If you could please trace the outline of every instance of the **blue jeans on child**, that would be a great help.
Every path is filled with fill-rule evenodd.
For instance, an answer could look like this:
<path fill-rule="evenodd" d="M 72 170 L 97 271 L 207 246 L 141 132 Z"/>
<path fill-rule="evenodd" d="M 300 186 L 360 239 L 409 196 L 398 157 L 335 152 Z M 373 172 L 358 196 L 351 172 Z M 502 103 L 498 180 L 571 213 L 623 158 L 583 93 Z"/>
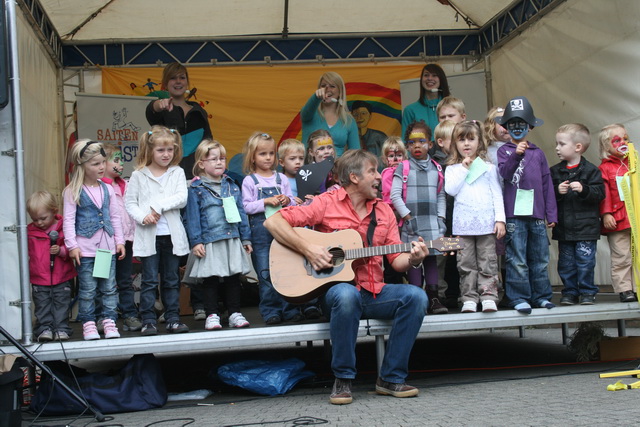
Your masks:
<path fill-rule="evenodd" d="M 506 253 L 506 276 L 505 293 L 509 301 L 510 307 L 514 307 L 518 304 L 526 302 L 531 304 L 535 307 L 539 307 L 543 301 L 550 301 L 552 297 L 552 290 L 547 271 L 549 256 L 549 240 L 547 234 L 545 221 L 540 219 L 525 217 L 507 218 Z"/>
<path fill-rule="evenodd" d="M 77 320 L 82 323 L 90 321 L 96 321 L 97 317 L 102 319 L 109 318 L 115 321 L 117 318 L 116 310 L 118 303 L 118 296 L 115 278 L 115 256 L 112 256 L 110 270 L 108 278 L 97 278 L 93 276 L 93 272 L 95 260 L 95 257 L 81 257 L 80 263 L 77 267 L 79 288 L 78 295 L 78 311 Z M 101 300 L 101 313 L 95 313 L 96 307 L 95 301 L 97 294 Z"/>
<path fill-rule="evenodd" d="M 408 362 L 412 348 L 426 312 L 428 301 L 425 291 L 416 286 L 401 284 L 386 284 L 379 294 L 375 295 L 363 289 L 359 291 L 354 285 L 347 283 L 340 283 L 331 287 L 320 299 L 323 312 L 330 322 L 330 333 L 332 345 L 332 369 L 335 377 L 343 379 L 354 379 L 356 375 L 356 366 L 355 347 L 360 319 L 389 319 L 393 322 L 380 372 L 382 380 L 394 383 L 404 383 L 408 373 Z"/>
<path fill-rule="evenodd" d="M 289 320 L 301 312 L 299 307 L 284 300 L 274 289 L 269 277 L 269 257 L 270 247 L 273 237 L 264 226 L 265 216 L 264 214 L 249 215 L 249 222 L 251 230 L 251 239 L 253 250 L 251 255 L 254 268 L 258 277 L 260 298 L 259 307 L 260 314 L 265 321 L 275 316 L 279 316 L 285 320 Z"/>
<path fill-rule="evenodd" d="M 598 293 L 598 288 L 594 283 L 594 272 L 596 261 L 597 241 L 558 241 L 559 252 L 558 261 L 558 273 L 563 283 L 564 287 L 561 294 L 574 296 L 585 295 L 594 295 Z"/>
<path fill-rule="evenodd" d="M 156 236 L 156 254 L 148 257 L 141 257 L 142 265 L 142 279 L 140 297 L 140 316 L 143 324 L 150 323 L 156 325 L 157 318 L 154 308 L 158 287 L 160 286 L 161 299 L 165 309 L 165 317 L 167 324 L 179 322 L 179 269 L 180 257 L 173 254 L 173 247 L 170 234 L 165 236 Z M 160 273 L 160 282 L 157 280 Z"/>
<path fill-rule="evenodd" d="M 125 245 L 126 254 L 124 259 L 120 260 L 116 260 L 116 282 L 118 290 L 119 300 L 119 308 L 123 318 L 138 317 L 138 311 L 134 301 L 134 293 L 132 275 L 133 266 L 132 245 L 133 245 L 131 241 L 127 241 Z"/>

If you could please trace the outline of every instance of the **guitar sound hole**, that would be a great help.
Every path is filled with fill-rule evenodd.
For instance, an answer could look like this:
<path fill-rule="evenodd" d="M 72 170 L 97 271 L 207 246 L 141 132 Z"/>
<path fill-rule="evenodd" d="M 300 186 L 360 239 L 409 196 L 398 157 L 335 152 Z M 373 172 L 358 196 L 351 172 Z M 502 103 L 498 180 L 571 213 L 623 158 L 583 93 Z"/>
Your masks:
<path fill-rule="evenodd" d="M 338 247 L 329 249 L 329 252 L 332 256 L 332 264 L 335 266 L 342 264 L 344 261 L 345 255 L 344 251 L 341 248 Z"/>

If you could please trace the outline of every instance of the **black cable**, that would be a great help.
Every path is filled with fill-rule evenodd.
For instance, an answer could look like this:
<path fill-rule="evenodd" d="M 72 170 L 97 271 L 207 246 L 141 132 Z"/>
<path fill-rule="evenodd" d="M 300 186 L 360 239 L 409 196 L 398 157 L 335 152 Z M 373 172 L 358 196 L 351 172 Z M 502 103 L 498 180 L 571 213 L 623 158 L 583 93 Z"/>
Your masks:
<path fill-rule="evenodd" d="M 329 422 L 328 420 L 319 418 L 306 416 L 294 418 L 293 419 L 273 421 L 263 421 L 255 423 L 234 424 L 221 426 L 222 427 L 236 427 L 249 426 L 269 424 L 283 424 L 291 422 L 293 426 L 302 425 L 311 425 L 328 424 Z"/>
<path fill-rule="evenodd" d="M 145 425 L 144 427 L 147 427 L 163 423 L 175 421 L 189 421 L 183 424 L 182 423 L 182 427 L 186 426 L 195 422 L 195 419 L 191 418 L 176 418 L 172 419 L 169 419 L 158 421 Z"/>

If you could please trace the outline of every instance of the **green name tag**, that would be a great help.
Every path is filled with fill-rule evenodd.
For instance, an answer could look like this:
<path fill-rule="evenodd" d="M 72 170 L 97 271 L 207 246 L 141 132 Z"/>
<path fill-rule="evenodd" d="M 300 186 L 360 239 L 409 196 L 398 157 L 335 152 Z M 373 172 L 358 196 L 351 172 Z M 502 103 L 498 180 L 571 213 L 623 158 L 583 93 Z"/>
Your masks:
<path fill-rule="evenodd" d="M 533 214 L 534 194 L 534 189 L 527 190 L 521 189 L 517 189 L 514 210 L 514 215 L 521 216 L 530 216 Z"/>
<path fill-rule="evenodd" d="M 476 158 L 471 164 L 467 175 L 465 179 L 467 184 L 471 184 L 487 171 L 489 167 L 486 162 L 479 157 Z"/>
<path fill-rule="evenodd" d="M 97 249 L 94 261 L 93 277 L 100 278 L 109 278 L 113 256 L 112 252 L 104 249 Z"/>
<path fill-rule="evenodd" d="M 225 212 L 225 217 L 228 223 L 237 223 L 241 222 L 241 219 L 237 205 L 234 197 L 226 197 L 222 199 L 224 212 Z"/>
<path fill-rule="evenodd" d="M 265 218 L 268 218 L 277 212 L 283 207 L 279 205 L 277 206 L 266 205 L 268 206 L 265 206 Z"/>
<path fill-rule="evenodd" d="M 627 176 L 616 176 L 617 187 L 619 195 L 621 201 L 625 201 L 625 200 L 623 189 L 622 184 L 624 181 L 628 187 L 629 185 L 629 177 Z"/>

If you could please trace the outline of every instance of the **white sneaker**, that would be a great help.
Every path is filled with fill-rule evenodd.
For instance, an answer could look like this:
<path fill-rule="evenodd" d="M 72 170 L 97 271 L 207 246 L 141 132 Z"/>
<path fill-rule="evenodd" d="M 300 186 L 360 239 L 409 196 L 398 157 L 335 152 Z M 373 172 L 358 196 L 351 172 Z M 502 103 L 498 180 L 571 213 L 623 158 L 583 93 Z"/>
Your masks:
<path fill-rule="evenodd" d="M 100 336 L 97 329 L 96 324 L 94 321 L 88 321 L 83 324 L 83 339 L 86 340 L 96 340 L 100 339 Z"/>
<path fill-rule="evenodd" d="M 205 320 L 207 316 L 206 317 L 206 313 L 204 309 L 197 309 L 195 310 L 194 311 L 194 320 L 198 321 Z"/>
<path fill-rule="evenodd" d="M 498 311 L 497 306 L 495 302 L 491 300 L 484 300 L 480 303 L 482 303 L 482 311 L 485 312 L 494 312 Z"/>
<path fill-rule="evenodd" d="M 477 303 L 473 301 L 465 301 L 463 304 L 461 312 L 464 313 L 473 313 L 477 311 Z"/>
<path fill-rule="evenodd" d="M 120 335 L 115 323 L 114 320 L 107 318 L 102 321 L 102 324 L 104 328 L 104 335 L 106 339 L 116 338 L 120 338 Z"/>
<path fill-rule="evenodd" d="M 210 314 L 206 319 L 205 324 L 205 328 L 206 330 L 210 330 L 221 329 L 222 327 L 220 321 L 220 317 L 216 314 Z"/>
<path fill-rule="evenodd" d="M 246 327 L 250 326 L 250 324 L 242 314 L 238 312 L 234 312 L 236 313 L 231 314 L 229 318 L 229 326 L 233 328 L 239 328 Z"/>

